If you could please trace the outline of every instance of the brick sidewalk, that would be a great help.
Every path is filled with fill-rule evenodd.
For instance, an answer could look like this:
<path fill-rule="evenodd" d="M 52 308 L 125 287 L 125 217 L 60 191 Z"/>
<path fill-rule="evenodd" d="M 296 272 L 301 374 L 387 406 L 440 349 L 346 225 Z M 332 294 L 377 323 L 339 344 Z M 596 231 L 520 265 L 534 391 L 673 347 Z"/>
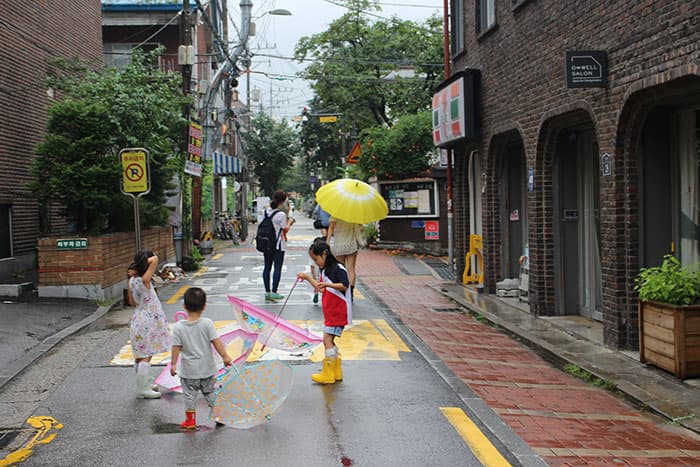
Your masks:
<path fill-rule="evenodd" d="M 430 275 L 404 275 L 393 262 L 391 252 L 363 250 L 358 258 L 357 277 L 375 294 L 478 395 L 538 454 L 550 465 L 603 465 L 612 464 L 641 466 L 700 465 L 700 437 L 689 431 L 678 428 L 643 413 L 607 391 L 585 383 L 555 368 L 534 352 L 507 335 L 467 314 L 438 311 L 458 306 L 430 286 L 441 282 Z"/>

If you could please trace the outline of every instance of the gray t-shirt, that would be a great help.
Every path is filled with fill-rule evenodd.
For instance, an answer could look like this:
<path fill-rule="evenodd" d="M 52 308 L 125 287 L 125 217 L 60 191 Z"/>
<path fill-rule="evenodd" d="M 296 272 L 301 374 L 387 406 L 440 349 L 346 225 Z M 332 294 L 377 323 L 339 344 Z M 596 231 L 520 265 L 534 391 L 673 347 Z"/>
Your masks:
<path fill-rule="evenodd" d="M 181 353 L 181 364 L 178 370 L 179 377 L 194 379 L 208 378 L 215 375 L 217 370 L 213 354 L 213 347 L 211 342 L 218 337 L 214 325 L 213 321 L 207 318 L 202 318 L 192 322 L 184 320 L 177 321 L 173 327 L 172 346 L 182 346 Z"/>

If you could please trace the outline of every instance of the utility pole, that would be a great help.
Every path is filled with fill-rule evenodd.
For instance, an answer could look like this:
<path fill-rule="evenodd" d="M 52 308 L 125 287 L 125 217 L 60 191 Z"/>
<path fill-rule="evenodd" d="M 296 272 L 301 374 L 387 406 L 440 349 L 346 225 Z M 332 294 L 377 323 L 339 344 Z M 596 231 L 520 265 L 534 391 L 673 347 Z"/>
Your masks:
<path fill-rule="evenodd" d="M 189 187 L 189 178 L 187 174 L 181 174 L 181 180 L 179 208 L 181 212 L 181 226 L 182 232 L 175 237 L 176 243 L 176 255 L 179 263 L 182 259 L 182 255 L 189 255 L 192 242 L 192 233 L 191 224 L 185 220 L 189 219 L 190 205 L 190 201 L 186 195 Z M 183 0 L 183 8 L 180 20 L 180 43 L 186 48 L 192 45 L 192 38 L 190 22 L 190 17 L 189 0 Z M 186 123 L 182 138 L 182 151 L 186 159 L 188 153 L 190 125 L 190 105 L 186 104 L 182 114 Z M 192 64 L 182 64 L 182 90 L 185 97 L 189 96 L 190 92 L 190 85 L 192 73 Z M 178 256 L 178 240 L 180 243 Z"/>

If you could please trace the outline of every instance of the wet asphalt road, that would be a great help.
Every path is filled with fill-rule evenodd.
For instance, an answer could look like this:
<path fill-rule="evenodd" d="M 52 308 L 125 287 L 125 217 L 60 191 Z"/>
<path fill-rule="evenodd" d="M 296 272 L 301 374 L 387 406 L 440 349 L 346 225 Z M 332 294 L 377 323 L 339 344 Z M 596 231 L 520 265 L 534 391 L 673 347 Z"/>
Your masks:
<path fill-rule="evenodd" d="M 305 466 L 462 466 L 481 465 L 464 440 L 441 412 L 440 407 L 458 407 L 468 411 L 459 397 L 403 335 L 399 334 L 409 351 L 399 352 L 399 360 L 381 359 L 383 349 L 372 352 L 372 342 L 367 343 L 356 359 L 344 361 L 345 380 L 329 387 L 312 384 L 309 377 L 319 366 L 306 360 L 293 362 L 294 381 L 291 394 L 278 413 L 267 423 L 249 430 L 213 427 L 204 401 L 199 400 L 198 421 L 200 429 L 193 433 L 182 433 L 178 426 L 184 416 L 181 395 L 169 394 L 158 400 L 134 400 L 134 371 L 132 367 L 110 365 L 110 361 L 128 340 L 128 314 L 122 313 L 120 328 L 106 336 L 89 356 L 45 399 L 34 413 L 52 416 L 64 426 L 51 442 L 36 449 L 24 465 L 128 466 L 215 465 Z M 214 320 L 233 320 L 225 294 L 233 294 L 259 305 L 265 305 L 261 279 L 262 255 L 248 248 L 226 248 L 209 260 L 203 273 L 163 288 L 159 292 L 169 319 L 182 308 L 181 299 L 172 304 L 165 303 L 187 285 L 203 286 L 208 294 L 207 316 Z M 293 285 L 296 273 L 308 265 L 307 246 L 315 234 L 307 218 L 297 224 L 290 240 L 280 292 L 286 294 Z M 291 320 L 321 320 L 321 308 L 311 303 L 312 291 L 305 283 L 296 287 L 284 311 L 284 317 Z M 387 319 L 382 306 L 360 291 L 353 313 L 356 321 L 378 322 Z M 478 420 L 474 420 L 506 459 L 517 465 L 508 447 L 509 439 L 494 439 Z M 267 305 L 270 311 L 280 311 L 278 305 Z"/>

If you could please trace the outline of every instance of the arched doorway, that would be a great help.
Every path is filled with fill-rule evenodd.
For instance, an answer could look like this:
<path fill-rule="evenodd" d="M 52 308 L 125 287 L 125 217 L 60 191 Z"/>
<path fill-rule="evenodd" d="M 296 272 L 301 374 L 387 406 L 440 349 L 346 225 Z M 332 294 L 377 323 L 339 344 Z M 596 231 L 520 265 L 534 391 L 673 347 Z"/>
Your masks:
<path fill-rule="evenodd" d="M 686 101 L 674 105 L 672 101 L 654 107 L 648 114 L 642 127 L 639 152 L 640 222 L 640 267 L 659 266 L 665 254 L 675 254 L 684 265 L 697 264 L 700 259 L 700 99 L 694 103 Z"/>
<path fill-rule="evenodd" d="M 566 315 L 581 315 L 598 320 L 602 320 L 602 299 L 600 246 L 601 240 L 600 217 L 599 151 L 593 125 L 590 121 L 576 125 L 570 125 L 560 130 L 556 136 L 553 158 L 553 185 L 552 194 L 554 239 L 555 243 L 554 260 L 555 294 L 557 314 Z"/>

